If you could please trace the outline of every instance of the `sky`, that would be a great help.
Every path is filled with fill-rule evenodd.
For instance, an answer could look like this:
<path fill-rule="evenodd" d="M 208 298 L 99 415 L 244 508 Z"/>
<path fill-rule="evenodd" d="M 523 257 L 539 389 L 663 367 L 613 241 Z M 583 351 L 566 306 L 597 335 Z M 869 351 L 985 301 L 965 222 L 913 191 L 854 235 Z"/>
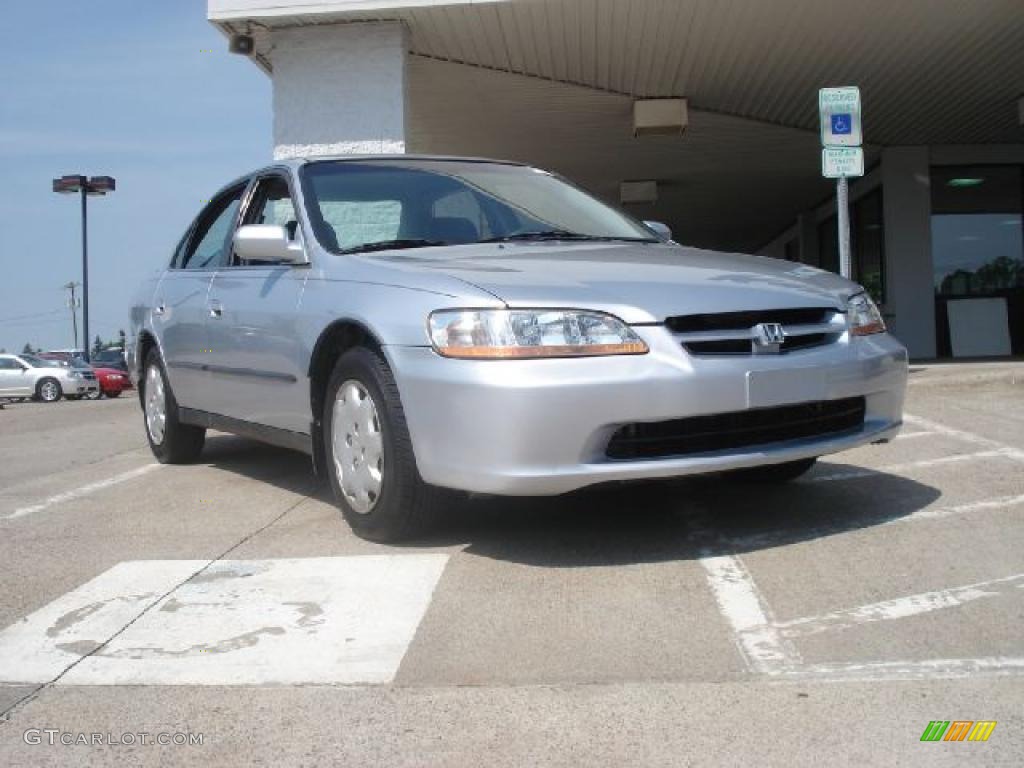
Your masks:
<path fill-rule="evenodd" d="M 82 281 L 79 198 L 52 193 L 52 178 L 68 174 L 115 176 L 118 189 L 109 196 L 89 198 L 90 335 L 107 339 L 128 328 L 128 306 L 136 287 L 147 274 L 164 266 L 187 225 L 214 191 L 235 177 L 269 162 L 272 154 L 270 80 L 250 60 L 227 53 L 227 41 L 206 19 L 206 0 L 59 0 L 8 4 L 0 30 L 0 169 L 0 349 L 19 352 L 26 342 L 48 349 L 72 347 L 72 321 L 63 284 Z"/>

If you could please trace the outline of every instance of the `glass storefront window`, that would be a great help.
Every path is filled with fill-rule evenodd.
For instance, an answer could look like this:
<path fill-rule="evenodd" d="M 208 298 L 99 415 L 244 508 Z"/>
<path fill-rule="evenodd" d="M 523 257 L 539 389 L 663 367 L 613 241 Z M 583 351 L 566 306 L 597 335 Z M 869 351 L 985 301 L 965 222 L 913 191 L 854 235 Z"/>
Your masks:
<path fill-rule="evenodd" d="M 1020 166 L 952 166 L 932 168 L 931 175 L 932 216 L 931 230 L 935 292 L 940 296 L 993 296 L 1024 287 L 1024 233 L 1022 227 L 1024 180 Z"/>

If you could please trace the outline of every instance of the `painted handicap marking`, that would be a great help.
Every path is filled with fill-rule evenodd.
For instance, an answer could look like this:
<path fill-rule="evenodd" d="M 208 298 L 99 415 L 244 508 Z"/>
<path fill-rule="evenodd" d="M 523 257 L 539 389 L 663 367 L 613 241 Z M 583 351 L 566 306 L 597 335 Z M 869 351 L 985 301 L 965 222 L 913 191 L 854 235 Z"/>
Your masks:
<path fill-rule="evenodd" d="M 181 583 L 206 563 L 194 561 L 141 561 L 121 564 L 0 633 L 0 682 L 48 682 L 67 670 L 58 684 L 80 685 L 99 684 L 251 685 L 256 684 L 380 684 L 392 681 L 423 617 L 449 558 L 444 553 L 216 562 L 185 583 Z"/>
<path fill-rule="evenodd" d="M 71 592 L 67 593 L 0 632 L 0 682 L 46 683 L 54 679 L 70 666 L 97 648 L 176 586 L 207 565 L 208 560 L 177 560 L 173 561 L 140 561 L 122 562 Z"/>

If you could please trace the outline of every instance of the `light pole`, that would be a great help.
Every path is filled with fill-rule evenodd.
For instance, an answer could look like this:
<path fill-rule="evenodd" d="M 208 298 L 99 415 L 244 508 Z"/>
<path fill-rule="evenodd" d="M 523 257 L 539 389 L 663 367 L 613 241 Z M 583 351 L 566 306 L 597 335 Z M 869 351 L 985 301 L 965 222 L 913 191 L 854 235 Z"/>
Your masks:
<path fill-rule="evenodd" d="M 87 178 L 83 175 L 67 175 L 53 180 L 53 191 L 62 194 L 80 194 L 81 206 L 82 250 L 83 278 L 82 284 L 83 304 L 83 342 L 85 360 L 88 362 L 90 358 L 89 343 L 89 303 L 88 270 L 87 219 L 87 196 L 101 196 L 115 190 L 115 179 L 108 176 L 95 176 Z"/>

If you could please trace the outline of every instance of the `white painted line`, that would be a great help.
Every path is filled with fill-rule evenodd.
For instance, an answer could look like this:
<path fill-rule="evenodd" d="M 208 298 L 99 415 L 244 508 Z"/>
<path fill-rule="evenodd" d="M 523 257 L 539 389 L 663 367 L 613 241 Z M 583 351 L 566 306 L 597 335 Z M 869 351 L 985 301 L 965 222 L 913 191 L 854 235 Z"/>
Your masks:
<path fill-rule="evenodd" d="M 428 607 L 448 560 L 447 554 L 411 554 L 217 562 L 175 590 L 102 648 L 69 670 L 57 684 L 251 685 L 270 684 L 384 684 L 392 681 Z M 35 625 L 35 643 L 43 643 L 44 626 Z M 160 560 L 147 564 L 157 571 L 165 566 Z M 132 590 L 131 584 L 121 583 L 118 592 Z"/>
<path fill-rule="evenodd" d="M 775 627 L 779 629 L 784 637 L 792 638 L 834 630 L 840 630 L 867 623 L 904 618 L 947 608 L 957 607 L 976 600 L 1004 595 L 1011 589 L 1024 587 L 1024 573 L 1012 576 L 990 580 L 948 589 L 925 592 L 864 605 L 854 608 L 831 612 L 822 615 L 775 623 Z"/>
<path fill-rule="evenodd" d="M 938 659 L 915 661 L 897 661 L 854 663 L 831 663 L 807 665 L 786 673 L 784 679 L 807 679 L 821 682 L 882 681 L 946 679 L 1017 676 L 1024 675 L 1024 658 L 1006 657 L 982 657 L 970 659 Z"/>
<path fill-rule="evenodd" d="M 927 508 L 913 512 L 913 513 L 881 522 L 879 525 L 893 525 L 926 520 L 932 520 L 961 515 L 982 511 L 1007 509 L 1024 503 L 1024 495 L 1000 497 L 946 507 Z"/>
<path fill-rule="evenodd" d="M 16 683 L 45 683 L 51 681 L 84 656 L 91 653 L 163 595 L 206 565 L 209 561 L 177 560 L 179 561 L 123 562 L 8 627 L 0 633 L 0 681 Z"/>
<path fill-rule="evenodd" d="M 65 503 L 144 475 L 162 466 L 161 464 L 153 463 L 102 480 L 87 484 L 75 489 L 52 496 L 37 504 L 17 509 L 13 512 L 1 517 L 0 519 L 14 519 L 40 512 L 56 505 Z"/>
<path fill-rule="evenodd" d="M 1009 457 L 1015 460 L 1024 462 L 1024 450 L 986 437 L 962 430 L 957 429 L 920 417 L 904 413 L 904 419 L 905 423 L 910 423 L 937 433 L 952 437 L 984 447 L 1000 451 Z"/>
<path fill-rule="evenodd" d="M 867 468 L 810 477 L 801 482 L 812 483 L 858 479 L 872 477 L 877 477 L 881 474 L 896 474 L 923 468 L 959 462 L 1007 456 L 1006 452 L 1002 450 L 992 450 L 967 454 L 959 454 L 891 465 L 875 469 Z"/>
<path fill-rule="evenodd" d="M 778 675 L 794 668 L 802 662 L 794 646 L 781 636 L 770 620 L 767 606 L 760 594 L 752 578 L 739 558 L 732 556 L 701 557 L 700 562 L 706 572 L 709 585 L 722 614 L 735 634 L 737 646 L 748 668 L 753 672 L 768 675 Z"/>
<path fill-rule="evenodd" d="M 920 430 L 922 431 L 910 432 L 901 432 L 891 439 L 893 440 L 903 440 L 924 437 L 933 436 L 938 433 L 927 430 Z"/>

